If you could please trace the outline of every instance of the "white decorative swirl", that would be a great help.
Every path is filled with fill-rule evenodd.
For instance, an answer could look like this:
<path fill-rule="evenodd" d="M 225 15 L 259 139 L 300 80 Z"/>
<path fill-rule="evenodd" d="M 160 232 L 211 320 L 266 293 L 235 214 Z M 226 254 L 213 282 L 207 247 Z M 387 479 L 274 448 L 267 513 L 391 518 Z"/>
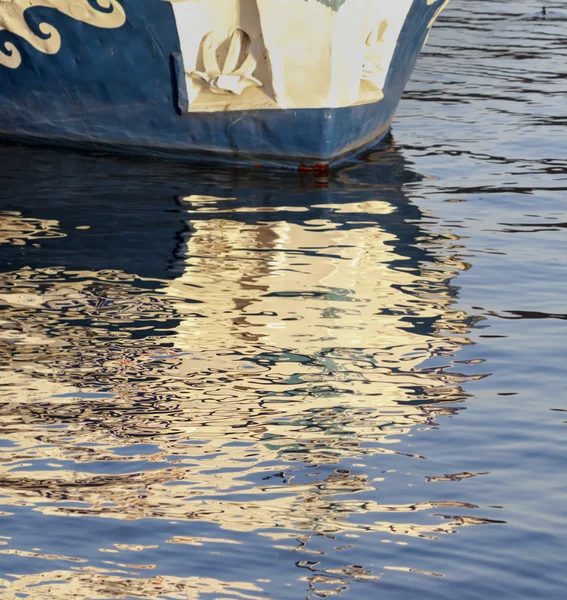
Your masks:
<path fill-rule="evenodd" d="M 52 8 L 74 19 L 99 28 L 117 28 L 122 26 L 126 20 L 125 12 L 118 0 L 94 0 L 98 7 L 104 10 L 98 10 L 92 7 L 88 0 L 0 0 L 0 31 L 6 30 L 24 39 L 38 51 L 48 54 L 55 54 L 61 49 L 61 36 L 55 27 L 45 22 L 39 23 L 38 30 L 46 37 L 40 37 L 33 32 L 26 21 L 24 15 L 27 10 L 34 7 L 41 7 Z M 22 59 L 20 51 L 10 42 L 5 42 L 0 48 L 0 65 L 14 69 L 20 66 Z"/>

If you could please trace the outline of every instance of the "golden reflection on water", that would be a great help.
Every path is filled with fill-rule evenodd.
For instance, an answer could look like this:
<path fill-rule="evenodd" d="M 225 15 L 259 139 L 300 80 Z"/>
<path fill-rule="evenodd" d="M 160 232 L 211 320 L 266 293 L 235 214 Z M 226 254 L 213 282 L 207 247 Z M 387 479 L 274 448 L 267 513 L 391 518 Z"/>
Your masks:
<path fill-rule="evenodd" d="M 198 546 L 225 543 L 239 551 L 234 532 L 252 533 L 276 548 L 291 549 L 298 543 L 307 556 L 313 536 L 370 535 L 397 539 L 434 538 L 484 520 L 438 514 L 476 507 L 457 501 L 381 504 L 376 490 L 385 486 L 389 475 L 370 467 L 374 457 L 399 453 L 420 458 L 399 445 L 415 429 L 431 426 L 440 415 L 450 415 L 465 398 L 461 376 L 445 368 L 426 366 L 431 357 L 452 357 L 467 340 L 471 319 L 455 307 L 451 280 L 466 266 L 451 257 L 451 236 L 435 236 L 400 213 L 407 202 L 400 183 L 354 185 L 346 172 L 328 184 L 304 188 L 286 181 L 283 193 L 275 182 L 266 202 L 258 201 L 247 183 L 175 196 L 175 206 L 183 225 L 172 233 L 170 275 L 151 278 L 116 269 L 88 271 L 88 247 L 85 268 L 73 270 L 60 263 L 6 269 L 0 279 L 0 403 L 1 438 L 0 499 L 6 520 L 14 509 L 45 515 L 134 521 L 205 522 L 226 530 L 222 537 L 167 536 L 146 547 L 112 539 L 100 552 L 118 557 L 122 551 L 150 552 L 165 545 Z M 2 580 L 3 597 L 59 598 L 124 597 L 151 598 L 264 597 L 263 584 L 202 577 L 147 576 L 160 565 L 145 562 L 125 563 L 118 559 L 80 565 L 67 570 L 36 566 Z M 66 243 L 61 224 L 10 211 L 0 214 L 0 243 L 25 246 L 47 237 Z M 346 581 L 379 579 L 379 573 L 361 568 L 315 568 L 303 561 L 310 574 L 304 578 L 313 593 L 324 583 L 327 594 L 344 592 Z M 87 558 L 54 556 L 47 550 L 21 549 L 9 538 L 0 546 L 0 558 L 13 555 L 42 563 L 52 559 L 88 563 Z M 127 238 L 121 247 L 108 246 L 108 256 L 129 252 Z M 423 511 L 437 518 L 416 519 Z"/>
<path fill-rule="evenodd" d="M 203 597 L 212 595 L 216 598 L 235 598 L 249 600 L 259 600 L 267 598 L 262 592 L 262 588 L 255 584 L 246 582 L 224 582 L 213 578 L 201 577 L 177 577 L 171 576 L 139 577 L 140 565 L 124 565 L 123 568 L 113 569 L 79 568 L 73 571 L 58 570 L 20 577 L 13 582 L 0 580 L 0 585 L 4 587 L 3 596 L 6 600 L 17 600 L 23 598 L 51 598 L 59 600 L 72 600 L 98 598 L 166 598 L 172 600 L 197 600 Z"/>

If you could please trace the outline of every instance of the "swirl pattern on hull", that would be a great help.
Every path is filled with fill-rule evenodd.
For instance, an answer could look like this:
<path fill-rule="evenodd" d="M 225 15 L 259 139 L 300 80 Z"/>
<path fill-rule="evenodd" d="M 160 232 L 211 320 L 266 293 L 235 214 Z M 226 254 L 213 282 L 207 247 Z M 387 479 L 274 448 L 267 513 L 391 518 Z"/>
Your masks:
<path fill-rule="evenodd" d="M 37 50 L 47 54 L 56 54 L 61 49 L 61 36 L 56 27 L 45 22 L 38 23 L 39 35 L 33 31 L 26 17 L 26 13 L 30 8 L 41 7 L 54 9 L 74 19 L 96 27 L 105 28 L 117 28 L 122 26 L 126 20 L 125 12 L 118 0 L 95 0 L 98 9 L 94 8 L 88 0 L 0 0 L 0 32 L 5 30 L 22 38 Z M 4 41 L 0 46 L 0 65 L 14 69 L 18 68 L 22 61 L 21 51 L 10 41 Z"/>

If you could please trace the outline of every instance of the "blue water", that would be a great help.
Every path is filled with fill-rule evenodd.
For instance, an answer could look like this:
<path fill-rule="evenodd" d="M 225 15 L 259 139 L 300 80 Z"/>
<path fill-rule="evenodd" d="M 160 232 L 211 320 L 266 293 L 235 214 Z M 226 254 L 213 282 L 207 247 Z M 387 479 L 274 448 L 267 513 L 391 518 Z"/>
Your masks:
<path fill-rule="evenodd" d="M 0 149 L 0 584 L 2 598 L 59 599 L 319 598 L 333 596 L 349 599 L 563 599 L 567 582 L 567 406 L 565 357 L 567 353 L 567 138 L 565 128 L 567 11 L 561 2 L 548 2 L 550 16 L 541 19 L 535 2 L 453 0 L 435 28 L 400 108 L 388 143 L 358 163 L 324 178 L 254 171 L 201 169 L 9 146 Z"/>

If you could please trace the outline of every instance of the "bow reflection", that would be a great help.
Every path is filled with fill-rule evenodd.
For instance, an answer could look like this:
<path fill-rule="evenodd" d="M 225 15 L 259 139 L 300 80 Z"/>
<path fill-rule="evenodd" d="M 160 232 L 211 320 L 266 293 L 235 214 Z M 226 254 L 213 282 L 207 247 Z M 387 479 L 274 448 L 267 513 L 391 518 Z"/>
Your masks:
<path fill-rule="evenodd" d="M 1 324 L 0 418 L 6 445 L 0 470 L 0 492 L 5 506 L 28 506 L 48 518 L 69 515 L 133 521 L 143 519 L 209 523 L 232 532 L 254 533 L 288 549 L 290 539 L 304 553 L 316 537 L 374 532 L 398 538 L 434 538 L 474 522 L 472 517 L 447 517 L 439 511 L 476 507 L 460 502 L 379 503 L 376 490 L 388 484 L 376 457 L 398 455 L 419 458 L 404 440 L 417 428 L 433 426 L 440 415 L 455 414 L 466 397 L 461 385 L 465 377 L 448 369 L 453 355 L 465 344 L 473 319 L 456 308 L 451 280 L 467 266 L 453 257 L 451 236 L 434 235 L 421 220 L 422 212 L 405 197 L 403 185 L 416 179 L 399 152 L 389 149 L 326 179 L 303 179 L 266 173 L 191 171 L 178 167 L 69 156 L 52 164 L 47 154 L 36 167 L 37 184 L 4 201 L 0 230 L 5 265 L 0 288 Z M 358 569 L 339 573 L 312 568 L 314 590 L 319 577 L 340 582 L 374 576 Z M 193 544 L 195 537 L 180 535 L 155 543 Z M 438 518 L 426 521 L 415 516 L 432 511 Z M 61 576 L 72 587 L 79 575 Z"/>

